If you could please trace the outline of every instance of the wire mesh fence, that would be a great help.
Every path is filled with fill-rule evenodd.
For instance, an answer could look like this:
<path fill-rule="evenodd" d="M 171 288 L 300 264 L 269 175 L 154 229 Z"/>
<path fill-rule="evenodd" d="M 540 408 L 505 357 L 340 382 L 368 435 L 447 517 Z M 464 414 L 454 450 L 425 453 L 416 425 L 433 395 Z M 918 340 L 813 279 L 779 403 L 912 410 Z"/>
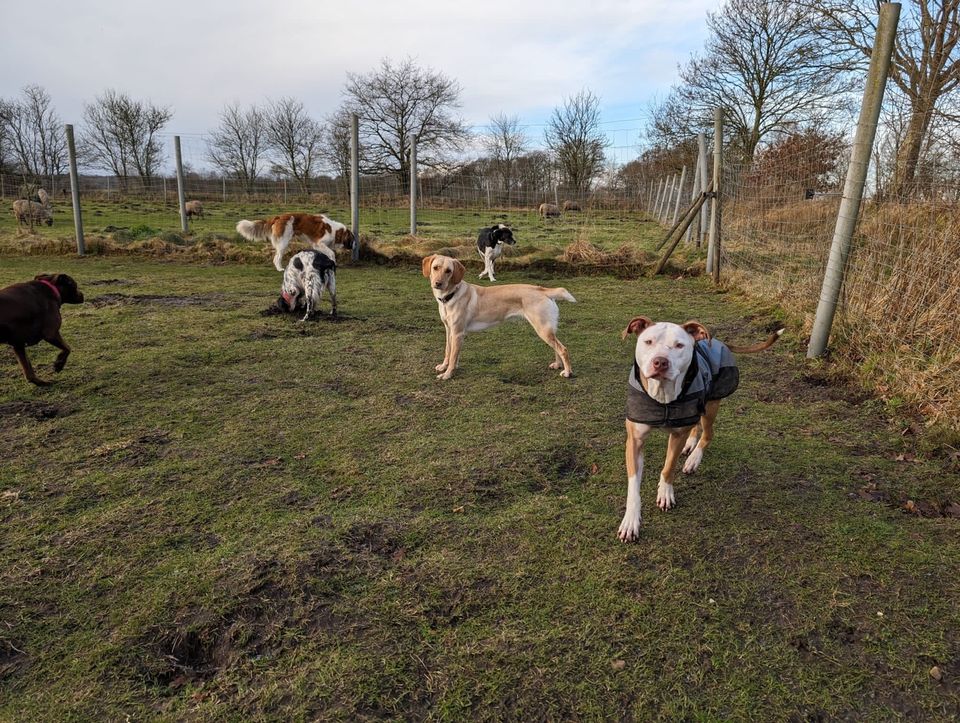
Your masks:
<path fill-rule="evenodd" d="M 543 155 L 505 178 L 478 161 L 443 170 L 421 168 L 417 178 L 417 237 L 449 240 L 453 246 L 475 238 L 479 229 L 497 222 L 507 222 L 536 243 L 559 247 L 586 238 L 601 247 L 615 247 L 634 241 L 624 228 L 647 222 L 637 187 L 623 181 L 612 164 L 601 181 L 586 192 L 562 185 L 558 171 Z M 240 219 L 266 218 L 285 212 L 323 213 L 348 224 L 350 219 L 349 178 L 333 172 L 316 171 L 307 181 L 285 177 L 267 168 L 255 181 L 242 181 L 211 170 L 206 137 L 202 135 L 181 137 L 185 198 L 187 202 L 190 239 L 220 238 L 241 242 L 234 229 Z M 81 168 L 79 181 L 84 227 L 87 235 L 103 235 L 120 242 L 154 237 L 171 238 L 182 236 L 176 177 L 172 167 L 150 178 L 111 176 Z M 374 241 L 395 241 L 410 236 L 409 182 L 404 175 L 360 176 L 360 234 Z M 19 224 L 14 214 L 0 214 L 0 231 L 26 225 L 32 234 L 53 238 L 69 238 L 74 234 L 69 176 L 63 175 L 36 182 L 12 174 L 0 175 L 0 201 L 36 197 L 41 185 L 48 193 L 53 224 Z M 164 154 L 172 166 L 173 136 L 165 137 Z M 558 207 L 542 210 L 541 203 Z"/>

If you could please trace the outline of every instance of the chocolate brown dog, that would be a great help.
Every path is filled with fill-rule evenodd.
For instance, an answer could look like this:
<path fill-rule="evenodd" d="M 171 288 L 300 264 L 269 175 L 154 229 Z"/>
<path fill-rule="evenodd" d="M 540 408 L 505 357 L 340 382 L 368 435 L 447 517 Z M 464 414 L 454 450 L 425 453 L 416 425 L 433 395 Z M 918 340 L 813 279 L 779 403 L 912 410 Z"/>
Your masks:
<path fill-rule="evenodd" d="M 71 277 L 65 274 L 40 274 L 32 281 L 12 285 L 0 290 L 0 343 L 6 343 L 12 346 L 27 380 L 37 385 L 44 386 L 51 384 L 37 377 L 26 355 L 25 348 L 44 340 L 61 350 L 53 366 L 55 372 L 60 372 L 64 367 L 71 350 L 60 334 L 61 319 L 60 308 L 63 303 L 83 304 L 84 297 Z"/>

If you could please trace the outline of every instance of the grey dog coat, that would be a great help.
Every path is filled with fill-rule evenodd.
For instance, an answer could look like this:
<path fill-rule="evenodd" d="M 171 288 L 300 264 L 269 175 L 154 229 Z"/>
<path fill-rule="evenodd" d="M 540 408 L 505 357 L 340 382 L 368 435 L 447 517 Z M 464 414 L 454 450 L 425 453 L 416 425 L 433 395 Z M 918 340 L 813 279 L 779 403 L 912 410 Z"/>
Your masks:
<path fill-rule="evenodd" d="M 728 347 L 717 339 L 696 341 L 693 357 L 686 373 L 677 399 L 667 404 L 660 403 L 648 395 L 641 385 L 639 368 L 635 360 L 629 376 L 626 409 L 626 418 L 632 421 L 652 426 L 675 427 L 692 426 L 698 422 L 705 409 L 705 402 L 724 398 L 736 391 L 739 383 L 739 373 L 734 356 Z"/>

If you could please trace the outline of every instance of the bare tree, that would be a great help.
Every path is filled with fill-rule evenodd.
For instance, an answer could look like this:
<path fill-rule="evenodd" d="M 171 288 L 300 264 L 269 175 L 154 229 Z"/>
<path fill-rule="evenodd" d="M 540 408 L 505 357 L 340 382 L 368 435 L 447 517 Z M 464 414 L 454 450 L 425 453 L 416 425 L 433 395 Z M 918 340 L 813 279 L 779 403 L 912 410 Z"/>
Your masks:
<path fill-rule="evenodd" d="M 65 172 L 67 165 L 67 151 L 64 127 L 52 104 L 49 94 L 41 86 L 31 85 L 23 88 L 20 98 L 6 104 L 3 114 L 7 149 L 20 172 L 36 180 L 47 178 L 52 183 L 53 177 Z"/>
<path fill-rule="evenodd" d="M 6 168 L 9 162 L 8 157 L 10 144 L 9 139 L 10 134 L 9 129 L 9 124 L 12 118 L 13 110 L 13 103 L 0 97 L 0 171 Z"/>
<path fill-rule="evenodd" d="M 447 166 L 453 152 L 461 151 L 469 137 L 469 132 L 461 119 L 452 113 L 459 106 L 461 89 L 458 83 L 440 72 L 422 68 L 408 58 L 397 65 L 385 58 L 376 70 L 364 75 L 349 74 L 344 93 L 347 109 L 359 116 L 363 167 L 365 172 L 376 174 L 398 174 L 404 184 L 408 183 L 411 139 L 416 138 L 418 164 L 428 168 L 441 168 Z"/>
<path fill-rule="evenodd" d="M 211 135 L 208 141 L 208 155 L 212 163 L 224 173 L 232 176 L 240 182 L 245 192 L 249 193 L 254 190 L 254 184 L 258 176 L 265 152 L 266 140 L 266 122 L 262 111 L 253 105 L 245 111 L 237 105 L 227 105 L 220 113 L 220 125 Z"/>
<path fill-rule="evenodd" d="M 955 92 L 960 84 L 960 0 L 913 0 L 906 5 L 900 19 L 889 78 L 908 102 L 906 121 L 898 144 L 889 190 L 892 195 L 903 197 L 911 194 L 922 152 L 938 116 L 955 122 L 959 116 Z M 823 24 L 824 37 L 841 49 L 845 49 L 865 63 L 871 54 L 880 4 L 879 0 L 855 0 L 851 2 L 831 2 L 811 4 Z"/>
<path fill-rule="evenodd" d="M 554 154 L 568 182 L 579 192 L 585 192 L 603 169 L 606 140 L 599 127 L 600 119 L 599 98 L 587 89 L 565 100 L 563 106 L 555 108 L 546 128 L 544 136 L 546 145 Z"/>
<path fill-rule="evenodd" d="M 694 55 L 680 71 L 681 82 L 670 102 L 674 104 L 668 115 L 684 114 L 702 127 L 709 123 L 715 108 L 722 108 L 735 145 L 749 162 L 758 145 L 772 132 L 785 129 L 798 122 L 816 121 L 842 109 L 845 98 L 844 76 L 832 48 L 817 31 L 815 15 L 797 3 L 786 0 L 728 0 L 718 12 L 708 14 L 709 35 L 703 56 Z"/>
<path fill-rule="evenodd" d="M 530 142 L 520 124 L 518 116 L 510 116 L 500 113 L 490 119 L 489 129 L 483 138 L 483 146 L 490 161 L 493 172 L 500 176 L 502 183 L 502 188 L 508 193 L 508 198 L 516 180 L 515 168 L 517 159 L 528 151 Z"/>
<path fill-rule="evenodd" d="M 296 181 L 302 194 L 309 194 L 309 184 L 319 162 L 323 145 L 324 130 L 322 125 L 310 118 L 301 102 L 293 98 L 287 97 L 271 104 L 266 112 L 266 136 L 268 144 L 276 157 L 273 169 L 275 173 L 288 176 Z"/>
<path fill-rule="evenodd" d="M 350 110 L 341 108 L 326 119 L 325 136 L 321 154 L 323 159 L 340 179 L 345 189 L 349 189 L 351 166 L 351 148 L 352 122 Z"/>
<path fill-rule="evenodd" d="M 114 173 L 120 180 L 121 186 L 125 191 L 130 176 L 137 174 L 146 185 L 159 170 L 163 160 L 163 152 L 159 134 L 173 116 L 170 108 L 155 106 L 147 101 L 138 101 L 126 94 L 112 90 L 108 90 L 93 102 L 84 106 L 84 130 L 81 140 L 82 152 L 87 163 L 93 166 Z"/>

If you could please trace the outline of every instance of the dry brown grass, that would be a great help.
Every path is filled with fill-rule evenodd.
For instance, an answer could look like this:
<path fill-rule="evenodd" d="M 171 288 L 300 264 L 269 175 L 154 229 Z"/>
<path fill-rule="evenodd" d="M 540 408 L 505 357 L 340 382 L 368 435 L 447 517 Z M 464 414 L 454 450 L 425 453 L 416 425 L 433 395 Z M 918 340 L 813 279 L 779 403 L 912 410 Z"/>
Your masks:
<path fill-rule="evenodd" d="M 922 412 L 928 424 L 960 428 L 960 330 L 955 322 L 960 310 L 960 206 L 924 203 L 901 204 L 889 203 L 865 205 L 854 241 L 831 344 L 832 358 L 893 404 L 904 403 Z M 802 321 L 804 335 L 810 332 L 822 282 L 823 273 L 835 222 L 837 203 L 833 199 L 784 205 L 767 211 L 741 204 L 733 206 L 725 219 L 725 250 L 727 278 L 751 292 L 773 299 Z"/>

